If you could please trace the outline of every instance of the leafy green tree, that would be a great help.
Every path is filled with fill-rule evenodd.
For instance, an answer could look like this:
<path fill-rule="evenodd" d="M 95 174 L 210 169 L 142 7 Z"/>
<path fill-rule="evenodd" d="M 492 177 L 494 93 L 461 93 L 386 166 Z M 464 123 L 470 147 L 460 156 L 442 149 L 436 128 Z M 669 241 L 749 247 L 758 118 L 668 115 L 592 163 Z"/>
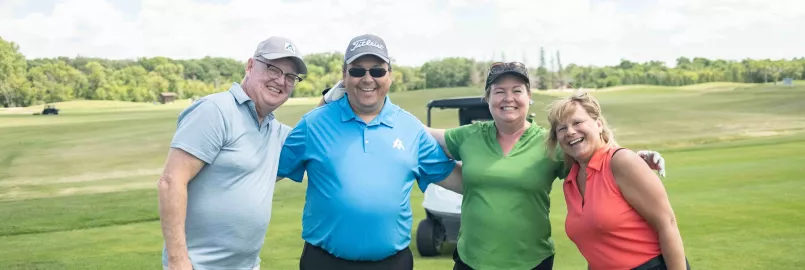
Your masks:
<path fill-rule="evenodd" d="M 23 54 L 19 52 L 19 46 L 13 42 L 7 41 L 0 37 L 0 106 L 6 107 L 15 106 L 24 106 L 29 105 L 26 101 L 30 95 L 30 90 L 27 84 L 26 73 L 27 65 L 26 60 Z"/>

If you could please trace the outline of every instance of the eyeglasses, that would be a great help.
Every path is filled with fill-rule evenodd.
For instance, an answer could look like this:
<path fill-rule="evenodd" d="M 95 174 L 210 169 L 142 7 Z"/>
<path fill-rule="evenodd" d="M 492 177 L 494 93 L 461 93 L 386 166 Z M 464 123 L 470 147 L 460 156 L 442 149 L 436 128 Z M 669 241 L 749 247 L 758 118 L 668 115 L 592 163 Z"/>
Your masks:
<path fill-rule="evenodd" d="M 525 73 L 527 74 L 527 70 L 526 66 L 522 63 L 518 62 L 496 62 L 492 64 L 491 64 L 489 69 L 489 73 L 500 73 L 508 71 L 515 71 Z"/>
<path fill-rule="evenodd" d="M 572 97 L 576 99 L 589 99 L 588 93 L 584 91 L 576 91 L 576 92 L 572 94 Z"/>
<path fill-rule="evenodd" d="M 294 74 L 287 74 L 278 67 L 271 64 L 265 62 L 256 58 L 253 58 L 257 61 L 266 65 L 267 69 L 267 74 L 271 79 L 275 79 L 283 76 L 285 77 L 285 81 L 287 85 L 295 86 L 299 82 L 303 80 L 302 78 Z"/>
<path fill-rule="evenodd" d="M 348 70 L 348 74 L 352 77 L 360 78 L 365 76 L 367 72 L 368 71 L 371 76 L 375 78 L 378 78 L 383 77 L 387 74 L 387 70 L 384 68 L 377 67 L 368 69 L 354 67 L 349 69 Z"/>
<path fill-rule="evenodd" d="M 530 90 L 530 80 L 528 70 L 526 66 L 522 63 L 518 62 L 495 62 L 490 65 L 489 70 L 487 76 L 485 89 L 488 90 L 491 84 L 498 79 L 501 74 L 513 72 L 525 77 L 526 81 L 526 85 Z"/>
<path fill-rule="evenodd" d="M 588 92 L 582 91 L 580 90 L 575 92 L 568 98 L 572 101 L 579 102 L 590 102 L 595 109 L 600 112 L 601 111 L 601 107 L 599 102 L 594 98 L 592 96 L 588 95 Z M 598 119 L 596 118 L 594 117 L 594 119 Z"/>

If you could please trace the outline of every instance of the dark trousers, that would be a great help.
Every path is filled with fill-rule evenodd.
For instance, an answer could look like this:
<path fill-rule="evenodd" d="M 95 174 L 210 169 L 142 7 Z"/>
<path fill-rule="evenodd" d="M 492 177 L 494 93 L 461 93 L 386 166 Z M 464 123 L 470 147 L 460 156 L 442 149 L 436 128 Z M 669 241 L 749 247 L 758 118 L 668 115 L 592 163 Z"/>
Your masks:
<path fill-rule="evenodd" d="M 454 270 L 474 270 L 470 266 L 466 265 L 461 259 L 456 248 L 453 254 L 453 259 L 455 263 L 453 269 Z M 541 263 L 531 270 L 553 270 L 554 255 L 551 256 L 542 261 Z"/>
<path fill-rule="evenodd" d="M 300 270 L 413 270 L 413 256 L 411 250 L 407 248 L 389 257 L 379 261 L 355 261 L 339 258 L 333 255 L 321 248 L 306 242 L 300 260 Z"/>
<path fill-rule="evenodd" d="M 655 257 L 643 264 L 637 267 L 632 269 L 633 270 L 667 270 L 667 266 L 662 255 L 658 255 L 660 256 Z M 686 266 L 687 270 L 691 270 L 689 263 L 686 258 Z"/>

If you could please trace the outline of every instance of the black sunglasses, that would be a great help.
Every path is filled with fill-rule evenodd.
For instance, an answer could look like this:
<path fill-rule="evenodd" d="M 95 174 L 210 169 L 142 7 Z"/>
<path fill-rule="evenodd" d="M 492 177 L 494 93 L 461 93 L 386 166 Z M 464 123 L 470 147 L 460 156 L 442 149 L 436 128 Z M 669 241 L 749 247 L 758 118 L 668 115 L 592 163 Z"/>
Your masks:
<path fill-rule="evenodd" d="M 378 78 L 383 77 L 387 74 L 387 70 L 384 68 L 377 67 L 369 69 L 366 69 L 354 67 L 349 69 L 348 70 L 348 74 L 353 77 L 358 77 L 356 78 L 364 77 L 368 71 L 371 76 L 375 78 Z"/>

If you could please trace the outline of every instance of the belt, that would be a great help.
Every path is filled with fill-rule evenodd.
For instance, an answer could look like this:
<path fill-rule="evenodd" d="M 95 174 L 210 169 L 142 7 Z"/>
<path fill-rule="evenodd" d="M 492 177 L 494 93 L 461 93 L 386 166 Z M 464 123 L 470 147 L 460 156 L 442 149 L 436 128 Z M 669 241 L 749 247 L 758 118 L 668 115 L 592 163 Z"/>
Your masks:
<path fill-rule="evenodd" d="M 666 270 L 667 268 L 666 264 L 662 255 L 658 255 L 641 265 L 632 269 L 633 270 Z M 686 260 L 686 268 L 689 270 L 691 269 L 687 259 Z"/>

